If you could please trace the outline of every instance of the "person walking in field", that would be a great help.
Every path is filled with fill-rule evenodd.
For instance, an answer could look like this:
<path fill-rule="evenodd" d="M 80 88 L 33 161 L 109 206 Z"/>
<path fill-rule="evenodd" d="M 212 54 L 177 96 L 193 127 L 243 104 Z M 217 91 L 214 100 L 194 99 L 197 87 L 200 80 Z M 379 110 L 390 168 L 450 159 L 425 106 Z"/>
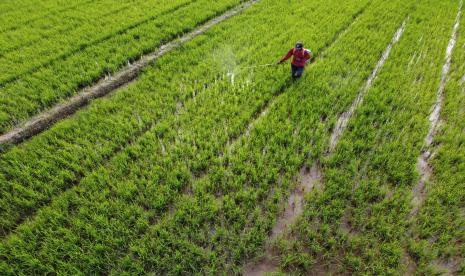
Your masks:
<path fill-rule="evenodd" d="M 292 63 L 291 61 L 291 66 L 292 78 L 296 79 L 301 77 L 304 71 L 305 65 L 310 61 L 311 57 L 310 51 L 309 50 L 304 48 L 303 46 L 304 46 L 302 42 L 297 42 L 294 48 L 291 49 L 277 64 L 281 64 L 288 60 L 291 56 L 293 56 Z"/>

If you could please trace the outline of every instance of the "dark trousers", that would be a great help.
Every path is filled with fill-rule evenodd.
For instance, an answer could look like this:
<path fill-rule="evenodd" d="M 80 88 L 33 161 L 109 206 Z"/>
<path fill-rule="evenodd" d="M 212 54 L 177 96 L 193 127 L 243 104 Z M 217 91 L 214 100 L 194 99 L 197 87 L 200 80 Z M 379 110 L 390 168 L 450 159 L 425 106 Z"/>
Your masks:
<path fill-rule="evenodd" d="M 293 78 L 297 78 L 301 77 L 304 71 L 304 67 L 298 67 L 292 64 L 291 63 L 291 68 L 292 76 Z"/>

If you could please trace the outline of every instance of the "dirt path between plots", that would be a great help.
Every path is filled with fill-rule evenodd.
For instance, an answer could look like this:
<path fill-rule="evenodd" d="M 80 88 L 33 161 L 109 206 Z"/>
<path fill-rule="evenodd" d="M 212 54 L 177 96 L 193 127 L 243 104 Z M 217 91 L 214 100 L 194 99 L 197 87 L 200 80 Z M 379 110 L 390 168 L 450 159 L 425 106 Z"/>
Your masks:
<path fill-rule="evenodd" d="M 269 241 L 275 241 L 280 235 L 284 233 L 288 226 L 294 224 L 299 216 L 304 212 L 304 198 L 307 193 L 317 187 L 320 189 L 322 188 L 322 173 L 318 161 L 315 161 L 309 171 L 305 165 L 300 171 L 300 184 L 297 188 L 293 190 L 286 204 L 284 211 L 280 216 L 272 229 Z M 360 91 L 356 98 L 347 112 L 345 112 L 339 117 L 337 126 L 333 131 L 331 137 L 328 155 L 332 154 L 341 136 L 344 131 L 351 116 L 357 107 L 361 104 L 366 93 L 371 87 L 380 70 L 389 56 L 392 48 L 400 39 L 405 29 L 408 19 L 408 17 L 402 24 L 396 32 L 392 40 L 388 45 L 369 78 L 364 86 Z M 265 256 L 257 263 L 251 262 L 245 266 L 245 275 L 255 276 L 278 271 L 278 261 L 272 247 L 272 243 L 268 242 L 265 246 Z"/>
<path fill-rule="evenodd" d="M 411 203 L 413 207 L 409 214 L 409 218 L 415 216 L 418 212 L 420 207 L 426 198 L 425 185 L 431 176 L 432 174 L 432 169 L 428 162 L 431 156 L 429 149 L 433 141 L 444 101 L 444 92 L 451 65 L 453 51 L 455 47 L 457 38 L 457 33 L 460 23 L 461 13 L 463 1 L 461 1 L 454 25 L 450 40 L 446 51 L 445 62 L 441 73 L 440 84 L 437 93 L 437 97 L 429 117 L 430 125 L 428 132 L 424 140 L 424 144 L 422 152 L 418 158 L 417 163 L 417 171 L 419 172 L 420 178 L 416 186 L 412 190 L 413 197 Z"/>
<path fill-rule="evenodd" d="M 183 44 L 204 33 L 216 25 L 238 14 L 259 1 L 260 0 L 251 0 L 227 11 L 181 37 L 165 44 L 149 55 L 143 56 L 137 61 L 129 65 L 114 75 L 99 81 L 95 84 L 82 90 L 76 95 L 72 97 L 44 112 L 33 117 L 18 127 L 0 136 L 0 145 L 17 144 L 28 138 L 40 133 L 57 122 L 73 114 L 88 104 L 93 100 L 104 96 L 127 84 L 136 79 L 144 68 L 167 53 L 179 47 Z"/>

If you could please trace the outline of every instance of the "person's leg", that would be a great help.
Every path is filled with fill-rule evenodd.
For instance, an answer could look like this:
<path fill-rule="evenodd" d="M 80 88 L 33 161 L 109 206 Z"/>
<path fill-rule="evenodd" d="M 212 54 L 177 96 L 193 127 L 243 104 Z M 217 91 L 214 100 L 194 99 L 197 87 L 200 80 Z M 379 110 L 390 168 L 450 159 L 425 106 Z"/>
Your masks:
<path fill-rule="evenodd" d="M 297 79 L 301 77 L 304 71 L 304 68 L 303 67 L 299 67 L 292 65 L 291 64 L 292 71 L 292 75 L 291 75 L 293 79 Z"/>
<path fill-rule="evenodd" d="M 296 78 L 300 78 L 303 74 L 304 70 L 304 67 L 299 67 L 295 69 L 297 70 L 296 71 L 294 75 Z"/>
<path fill-rule="evenodd" d="M 297 70 L 297 67 L 292 64 L 291 65 L 291 75 L 294 79 L 296 74 Z"/>

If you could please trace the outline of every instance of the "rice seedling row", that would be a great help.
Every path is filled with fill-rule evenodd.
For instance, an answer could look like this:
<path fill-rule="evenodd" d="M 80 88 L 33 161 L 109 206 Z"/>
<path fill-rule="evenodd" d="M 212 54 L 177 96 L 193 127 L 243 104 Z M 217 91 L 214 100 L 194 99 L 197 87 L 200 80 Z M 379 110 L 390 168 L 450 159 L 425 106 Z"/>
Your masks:
<path fill-rule="evenodd" d="M 334 154 L 322 160 L 324 190 L 309 195 L 303 217 L 278 247 L 281 251 L 281 266 L 286 270 L 303 272 L 313 269 L 336 273 L 348 272 L 354 274 L 395 274 L 424 272 L 408 265 L 408 245 L 409 213 L 411 209 L 412 188 L 417 180 L 416 162 L 429 126 L 429 111 L 435 100 L 448 41 L 458 7 L 458 1 L 443 2 L 439 8 L 431 1 L 421 1 L 414 12 L 398 45 L 393 48 L 391 55 L 373 86 L 368 92 L 363 103 L 357 110 L 336 148 Z M 315 259 L 314 264 L 308 264 L 308 258 Z M 427 29 L 430 35 L 424 36 Z"/>
<path fill-rule="evenodd" d="M 321 114 L 312 114 L 315 109 L 312 93 L 301 93 L 302 89 L 314 86 L 305 86 L 308 82 L 302 82 L 302 86 L 292 87 L 283 94 L 273 107 L 255 126 L 247 136 L 243 136 L 231 150 L 220 156 L 207 175 L 193 182 L 191 188 L 175 200 L 175 204 L 165 216 L 157 220 L 147 233 L 140 239 L 132 243 L 131 252 L 120 261 L 118 268 L 112 272 L 118 274 L 124 271 L 131 273 L 146 271 L 158 273 L 186 273 L 203 272 L 208 273 L 225 272 L 237 273 L 242 270 L 241 265 L 247 257 L 257 254 L 273 223 L 281 201 L 289 189 L 295 173 L 307 156 L 308 141 L 316 133 L 308 131 L 317 122 L 321 122 Z M 374 4 L 379 10 L 368 9 L 369 15 L 361 17 L 353 29 L 325 53 L 327 63 L 322 60 L 312 71 L 320 77 L 324 76 L 329 65 L 337 62 L 336 56 L 353 56 L 348 64 L 360 68 L 358 46 L 368 50 L 381 33 L 370 32 L 368 27 L 376 22 L 401 21 L 402 15 L 399 11 L 400 6 L 391 5 L 391 9 Z M 361 84 L 376 62 L 376 54 L 370 64 L 365 60 L 366 72 L 352 79 Z M 342 45 L 349 42 L 356 45 L 353 52 L 343 54 Z M 353 40 L 363 30 L 369 41 L 360 41 L 357 45 Z M 392 22 L 382 31 L 395 31 L 397 23 Z M 372 51 L 381 53 L 385 45 L 378 41 L 379 45 Z M 315 116 L 309 121 L 309 113 Z M 328 80 L 321 78 L 321 84 Z M 339 94 L 344 89 L 339 87 Z M 352 100 L 356 92 L 354 88 Z"/>
<path fill-rule="evenodd" d="M 92 1 L 86 0 L 81 0 L 73 1 L 72 5 L 65 5 L 70 3 L 69 1 L 61 0 L 55 1 L 43 1 L 39 2 L 35 1 L 2 1 L 0 8 L 0 13 L 2 16 L 0 19 L 0 33 L 18 28 L 23 24 L 28 24 L 48 16 L 84 5 Z"/>
<path fill-rule="evenodd" d="M 3 148 L 0 157 L 0 271 L 6 275 L 25 274 L 249 274 L 266 272 L 394 275 L 403 274 L 459 274 L 465 272 L 464 229 L 464 144 L 465 57 L 462 0 L 410 0 L 292 1 L 260 0 L 240 13 L 185 42 L 144 69 L 135 81 L 98 100 L 20 144 Z M 5 78 L 0 93 L 0 132 L 5 132 L 22 121 L 72 95 L 107 74 L 118 71 L 128 61 L 132 61 L 244 1 L 238 0 L 192 0 L 113 3 L 107 0 L 63 6 L 61 0 L 48 0 L 38 6 L 39 11 L 25 25 L 0 28 L 0 35 L 11 35 L 3 54 L 19 53 L 29 47 L 20 37 L 27 37 L 42 47 L 64 34 L 83 41 L 90 36 L 89 45 L 49 60 L 14 79 Z M 290 80 L 288 66 L 251 67 L 276 62 L 293 41 L 302 39 L 314 51 L 314 61 L 300 80 Z M 93 34 L 91 26 L 82 22 L 98 22 L 106 32 Z M 17 14 L 30 8 L 29 0 L 19 0 Z M 11 4 L 4 2 L 0 7 L 8 23 Z M 72 39 L 59 42 L 55 49 L 72 45 Z M 439 114 L 440 122 L 430 121 L 431 113 Z M 124 16 L 123 28 L 114 22 Z M 155 13 L 148 9 L 163 6 Z M 47 30 L 47 23 L 57 26 Z"/>
<path fill-rule="evenodd" d="M 464 88 L 465 80 L 465 69 L 463 61 L 465 57 L 465 18 L 462 11 L 457 36 L 456 46 L 452 56 L 452 63 L 444 91 L 444 101 L 439 118 L 439 121 L 432 144 L 425 150 L 430 152 L 428 162 L 431 167 L 432 174 L 425 186 L 425 199 L 411 225 L 412 230 L 408 246 L 408 251 L 417 270 L 423 273 L 448 273 L 461 275 L 465 273 L 465 242 L 464 196 L 465 170 L 465 153 L 463 149 L 465 127 L 463 118 L 464 114 L 465 92 Z"/>
<path fill-rule="evenodd" d="M 108 167 L 99 169 L 90 176 L 85 178 L 75 189 L 64 194 L 52 202 L 52 207 L 41 210 L 31 222 L 21 226 L 16 231 L 21 232 L 19 229 L 38 226 L 39 228 L 48 227 L 47 223 L 41 219 L 42 215 L 49 218 L 52 213 L 59 216 L 57 212 L 71 212 L 64 217 L 69 217 L 73 222 L 77 222 L 85 218 L 76 213 L 73 206 L 69 209 L 64 209 L 58 205 L 70 203 L 69 199 L 74 198 L 79 201 L 79 209 L 83 211 L 88 208 L 88 210 L 101 210 L 99 206 L 89 207 L 92 205 L 104 202 L 103 198 L 96 199 L 95 196 L 111 197 L 103 204 L 108 206 L 108 203 L 116 208 L 121 208 L 127 210 L 134 215 L 142 215 L 145 219 L 149 220 L 144 223 L 149 223 L 157 214 L 167 208 L 167 204 L 172 196 L 176 195 L 185 183 L 182 183 L 192 177 L 196 177 L 197 172 L 202 172 L 206 163 L 203 159 L 206 156 L 217 156 L 223 146 L 234 133 L 240 133 L 240 129 L 244 129 L 254 109 L 257 110 L 260 108 L 260 102 L 266 101 L 266 97 L 271 97 L 274 90 L 270 89 L 269 94 L 252 96 L 259 98 L 255 101 L 251 101 L 251 98 L 243 97 L 242 101 L 250 101 L 249 104 L 253 105 L 251 109 L 246 109 L 233 120 L 228 116 L 231 114 L 220 112 L 216 117 L 222 120 L 230 119 L 231 122 L 220 123 L 220 128 L 217 126 L 210 132 L 203 133 L 204 129 L 208 129 L 214 126 L 210 120 L 202 124 L 200 119 L 205 120 L 205 113 L 215 113 L 213 109 L 209 109 L 213 106 L 218 106 L 223 101 L 229 102 L 229 108 L 235 108 L 238 112 L 247 106 L 244 102 L 233 103 L 238 100 L 236 95 L 224 95 L 218 99 L 218 104 L 213 104 L 213 102 L 207 102 L 201 105 L 208 110 L 204 110 L 198 106 L 202 101 L 199 99 L 208 100 L 212 100 L 210 96 L 214 95 L 217 91 L 212 89 L 206 91 L 203 97 L 200 94 L 194 98 L 200 102 L 196 105 L 194 100 L 192 103 L 196 108 L 182 116 L 182 112 L 186 107 L 181 109 L 178 116 L 165 124 L 160 124 L 151 131 L 144 135 L 139 141 L 112 160 Z M 357 4 L 353 3 L 340 7 L 336 10 L 341 13 L 341 17 L 335 25 L 330 28 L 328 33 L 323 35 L 331 39 L 337 31 L 337 28 L 349 23 L 351 19 L 351 15 L 366 4 L 366 1 L 362 1 Z M 107 184 L 115 185 L 114 187 L 121 185 L 125 186 L 128 182 L 132 182 L 136 185 L 142 185 L 147 187 L 147 194 L 140 194 L 130 195 L 126 198 L 120 198 L 118 194 L 124 190 L 129 191 L 126 187 L 115 194 L 115 190 Z M 231 78 L 221 81 L 217 81 L 218 85 L 224 89 L 231 89 L 233 92 L 242 86 L 239 75 L 236 80 L 236 84 L 231 88 Z M 263 14 L 262 21 L 269 17 L 269 15 L 263 11 L 275 12 L 276 7 L 272 6 L 268 7 L 265 4 L 270 5 L 270 3 L 265 3 L 261 8 L 257 7 L 256 13 Z M 114 258 L 125 248 L 123 247 L 115 251 L 115 247 L 109 248 L 116 245 L 110 240 L 106 245 L 107 249 L 101 248 Z M 187 134 L 177 132 L 176 124 L 189 125 L 194 118 L 198 118 L 198 124 L 192 124 L 193 130 L 186 129 Z M 94 246 L 95 241 L 89 241 L 89 253 L 86 257 L 97 256 L 97 252 Z M 192 155 L 192 164 L 177 161 L 172 158 L 180 157 L 176 160 L 189 160 L 190 151 L 196 153 L 200 156 Z M 151 186 L 144 181 L 150 178 L 153 179 L 157 178 L 160 182 L 160 185 Z M 76 259 L 76 263 L 89 269 L 94 267 L 88 265 L 85 261 Z M 322 21 L 329 26 L 335 23 L 335 18 L 325 21 L 316 17 L 317 22 Z M 293 7 L 296 12 L 304 14 L 308 14 L 307 10 L 299 5 L 299 8 Z M 218 146 L 206 139 L 212 135 L 218 139 Z M 16 233 L 6 238 L 5 243 L 9 243 L 15 240 Z M 98 178 L 103 177 L 103 186 L 97 185 L 94 181 Z M 157 157 L 163 157 L 164 151 L 169 151 L 170 155 L 157 161 Z M 138 233 L 134 232 L 125 234 L 133 238 Z M 265 73 L 256 73 L 257 77 L 265 78 Z M 109 236 L 122 238 L 123 236 L 115 233 Z M 254 95 L 253 91 L 245 89 L 243 93 L 249 93 Z M 131 223 L 126 219 L 121 219 L 122 224 Z M 287 74 L 287 68 L 279 73 L 283 75 Z M 52 232 L 46 231 L 45 235 L 55 235 Z M 222 133 L 223 128 L 230 129 L 226 133 Z M 272 5 L 278 5 L 282 8 L 283 3 L 275 3 Z M 261 23 L 256 17 L 252 22 Z M 192 116 L 197 109 L 199 113 L 197 116 Z M 101 188 L 108 189 L 109 193 L 103 192 Z M 325 7 L 325 8 L 334 10 L 334 6 Z M 229 34 L 225 28 L 223 36 Z M 219 49 L 219 54 L 224 55 L 222 49 Z M 157 135 L 162 135 L 161 140 L 157 139 Z M 40 241 L 36 240 L 38 246 L 44 248 L 40 245 Z M 123 180 L 111 181 L 123 177 Z M 269 89 L 259 90 L 264 93 Z M 95 189 L 100 190 L 100 193 L 95 193 Z M 290 19 L 289 24 L 296 22 Z M 191 132 L 192 138 L 187 135 Z M 236 43 L 244 43 L 244 41 L 239 41 Z M 43 221 L 45 225 L 39 226 Z M 75 215 L 79 215 L 80 218 L 74 217 Z M 33 241 L 30 245 L 35 246 Z M 127 209 L 128 204 L 132 206 Z M 135 161 L 134 165 L 129 164 Z M 244 18 L 255 18 L 253 17 L 244 17 Z M 247 83 L 247 79 L 242 81 Z M 215 129 L 219 133 L 215 134 Z M 209 150 L 213 152 L 213 154 L 209 153 Z M 192 47 L 199 45 L 193 44 Z M 270 56 L 272 59 L 277 57 Z M 54 243 L 52 238 L 50 242 Z M 112 265 L 112 262 L 106 265 Z M 169 143 L 170 140 L 175 142 Z M 104 180 L 107 176 L 109 179 Z M 265 48 L 263 51 L 269 50 Z M 118 227 L 112 229 L 117 230 Z M 239 23 L 236 22 L 233 26 Z"/>
<path fill-rule="evenodd" d="M 159 16 L 155 15 L 121 29 L 102 37 L 93 43 L 74 41 L 74 44 L 64 44 L 64 46 L 73 48 L 68 52 L 62 52 L 52 58 L 32 71 L 28 69 L 13 82 L 13 78 L 7 85 L 4 81 L 0 92 L 0 132 L 4 132 L 33 115 L 55 104 L 61 100 L 77 93 L 80 89 L 93 83 L 107 74 L 115 72 L 128 63 L 152 51 L 165 42 L 169 41 L 233 7 L 239 4 L 241 0 L 221 0 L 207 6 L 205 0 L 191 1 L 180 0 L 176 2 L 170 2 Z M 11 61 L 6 61 L 2 70 L 16 70 L 17 66 Z M 35 55 L 37 59 L 48 58 L 44 56 Z M 10 78 L 5 74 L 1 73 L 6 78 Z M 80 45 L 77 49 L 75 45 Z"/>

